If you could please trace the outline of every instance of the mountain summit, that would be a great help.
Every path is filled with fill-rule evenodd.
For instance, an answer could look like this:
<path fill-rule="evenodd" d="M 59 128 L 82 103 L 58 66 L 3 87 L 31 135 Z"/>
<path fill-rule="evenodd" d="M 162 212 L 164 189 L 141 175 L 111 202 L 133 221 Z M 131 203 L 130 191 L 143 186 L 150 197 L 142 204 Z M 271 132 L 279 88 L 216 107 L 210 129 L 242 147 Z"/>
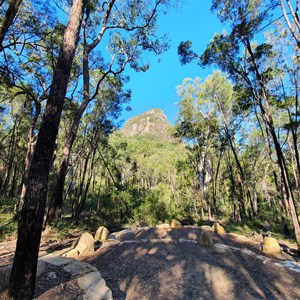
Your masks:
<path fill-rule="evenodd" d="M 171 125 L 163 111 L 160 109 L 156 108 L 148 111 L 142 114 L 132 118 L 127 121 L 121 131 L 125 136 L 134 136 L 138 135 L 151 134 L 161 138 L 165 140 L 171 141 L 172 139 L 168 129 Z"/>

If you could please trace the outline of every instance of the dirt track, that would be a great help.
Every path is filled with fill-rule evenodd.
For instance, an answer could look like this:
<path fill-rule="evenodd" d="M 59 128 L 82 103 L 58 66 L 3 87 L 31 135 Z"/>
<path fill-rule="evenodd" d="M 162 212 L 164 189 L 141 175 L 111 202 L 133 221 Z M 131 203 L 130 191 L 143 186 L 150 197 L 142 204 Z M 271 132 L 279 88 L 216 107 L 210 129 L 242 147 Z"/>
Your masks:
<path fill-rule="evenodd" d="M 94 256 L 85 260 L 97 267 L 113 292 L 114 299 L 118 300 L 125 299 L 129 300 L 178 299 L 190 300 L 211 299 L 300 299 L 300 274 L 274 265 L 274 258 L 265 260 L 256 256 L 261 254 L 258 249 L 257 243 L 247 243 L 245 239 L 232 235 L 214 235 L 214 243 L 229 245 L 233 248 L 199 246 L 195 241 L 199 229 L 186 228 L 182 229 L 168 229 L 138 231 L 133 234 L 128 234 L 122 238 L 123 242 L 99 249 Z M 252 254 L 241 249 L 251 250 Z"/>
<path fill-rule="evenodd" d="M 213 233 L 214 247 L 205 247 L 197 244 L 196 239 L 200 231 L 200 228 L 162 229 L 149 228 L 129 233 L 112 242 L 105 243 L 91 256 L 82 259 L 97 267 L 106 281 L 107 286 L 111 288 L 115 300 L 125 299 L 130 300 L 169 300 L 233 299 L 281 299 L 300 299 L 300 273 L 275 265 L 288 259 L 292 261 L 293 257 L 283 253 L 277 257 L 263 256 L 258 247 L 260 236 L 249 239 L 245 237 L 230 234 L 218 235 Z M 39 300 L 51 300 L 55 299 L 74 300 L 82 299 L 76 280 L 68 276 L 59 270 L 52 270 L 48 265 L 37 281 L 37 296 Z M 58 276 L 55 280 L 49 280 L 48 275 L 50 271 L 55 271 Z M 6 259 L 9 252 L 7 247 L 1 248 L 6 253 L 2 258 Z M 5 276 L 1 276 L 2 284 L 8 276 L 7 271 Z M 0 271 L 4 270 L 0 265 Z M 300 262 L 296 264 L 300 267 Z"/>

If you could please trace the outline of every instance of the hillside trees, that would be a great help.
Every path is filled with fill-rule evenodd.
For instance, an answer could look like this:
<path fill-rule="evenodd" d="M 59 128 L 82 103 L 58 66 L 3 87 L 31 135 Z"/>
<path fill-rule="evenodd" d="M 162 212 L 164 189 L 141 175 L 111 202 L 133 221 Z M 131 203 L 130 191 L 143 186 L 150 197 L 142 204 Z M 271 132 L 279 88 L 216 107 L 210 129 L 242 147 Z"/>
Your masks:
<path fill-rule="evenodd" d="M 248 180 L 241 162 L 239 151 L 240 145 L 237 145 L 236 137 L 241 126 L 241 116 L 246 117 L 238 110 L 238 106 L 235 102 L 232 84 L 217 70 L 202 83 L 197 77 L 194 81 L 190 79 L 184 81 L 183 85 L 178 88 L 179 94 L 182 98 L 179 110 L 179 117 L 177 121 L 177 133 L 184 138 L 188 143 L 188 148 L 196 161 L 192 165 L 195 171 L 195 178 L 197 183 L 195 188 L 201 190 L 202 194 L 199 200 L 207 202 L 208 215 L 211 219 L 211 206 L 215 215 L 217 211 L 217 186 L 220 169 L 221 159 L 227 159 L 227 163 L 229 170 L 229 177 L 231 189 L 231 196 L 233 203 L 233 219 L 238 220 L 243 220 L 246 216 L 246 205 L 251 208 L 250 216 L 254 216 L 258 213 L 253 204 Z"/>
<path fill-rule="evenodd" d="M 53 15 L 45 6 L 45 12 L 49 12 L 49 19 L 43 22 L 35 16 L 30 15 L 30 3 L 24 0 L 24 7 L 26 14 L 7 27 L 3 44 L 3 60 L 1 57 L 1 83 L 19 87 L 26 88 L 27 94 L 38 86 L 44 92 L 30 97 L 31 106 L 32 123 L 28 126 L 29 138 L 23 189 L 24 201 L 19 223 L 19 232 L 16 253 L 10 281 L 10 294 L 17 299 L 29 299 L 33 297 L 36 263 L 45 205 L 49 172 L 53 163 L 55 144 L 65 99 L 72 101 L 77 92 L 81 93 L 81 85 L 76 82 L 80 74 L 78 66 L 79 58 L 74 61 L 75 53 L 79 39 L 80 30 L 82 27 L 83 55 L 83 100 L 79 106 L 69 137 L 68 151 L 70 152 L 80 120 L 88 104 L 95 99 L 99 100 L 98 94 L 103 90 L 108 78 L 116 77 L 113 85 L 120 86 L 128 79 L 120 75 L 127 64 L 138 71 L 146 71 L 149 65 L 143 63 L 141 57 L 144 50 L 148 50 L 158 54 L 166 48 L 165 42 L 160 43 L 160 39 L 155 34 L 157 28 L 156 24 L 159 8 L 170 2 L 165 0 L 149 1 L 112 1 L 101 3 L 74 1 L 68 24 L 64 26 L 55 22 L 47 22 Z M 129 93 L 127 92 L 115 100 L 115 117 L 119 112 L 121 105 L 128 100 Z M 89 190 L 90 174 L 85 181 L 81 181 L 81 193 Z M 108 47 L 101 53 L 97 47 L 103 40 L 108 41 Z M 23 80 L 31 77 L 35 77 L 38 84 L 30 86 Z M 95 148 L 86 159 L 86 165 L 95 160 Z M 10 145 L 15 145 L 15 127 L 12 127 L 12 137 Z M 12 183 L 18 176 L 10 171 L 5 178 L 13 177 Z M 83 208 L 84 201 L 79 201 L 78 212 Z M 47 99 L 46 108 L 42 103 L 43 99 Z M 42 54 L 38 52 L 42 49 L 46 50 Z M 113 31 L 110 36 L 104 33 Z M 35 137 L 38 131 L 37 139 L 35 144 Z M 43 113 L 42 120 L 38 117 Z M 36 6 L 42 9 L 42 4 Z M 12 154 L 8 161 L 12 161 Z M 73 88 L 70 83 L 75 83 Z M 50 27 L 42 27 L 46 24 Z M 93 50 L 93 56 L 89 56 Z"/>
<path fill-rule="evenodd" d="M 185 167 L 180 167 L 181 163 L 185 163 L 186 155 L 183 144 L 150 134 L 145 134 L 133 136 L 125 136 L 121 133 L 116 132 L 109 138 L 109 143 L 115 150 L 115 156 L 113 160 L 116 168 L 119 172 L 120 179 L 120 183 L 116 188 L 131 194 L 128 198 L 125 211 L 128 219 L 141 222 L 152 225 L 158 222 L 162 222 L 175 216 L 183 219 L 193 215 L 193 209 L 190 204 L 190 200 L 187 194 L 179 187 L 187 184 L 188 179 L 187 172 L 184 176 Z"/>
<path fill-rule="evenodd" d="M 25 0 L 20 8 L 18 16 L 10 27 L 6 34 L 1 55 L 0 65 L 1 81 L 1 103 L 2 113 L 6 116 L 3 120 L 5 124 L 2 133 L 4 136 L 3 141 L 3 150 L 0 154 L 5 161 L 7 155 L 11 154 L 17 158 L 19 154 L 15 152 L 6 152 L 8 139 L 13 131 L 9 131 L 13 127 L 11 116 L 17 115 L 22 125 L 21 142 L 13 148 L 17 149 L 21 147 L 22 151 L 27 143 L 27 152 L 25 160 L 25 175 L 19 174 L 16 179 L 16 186 L 11 196 L 17 196 L 20 191 L 20 186 L 26 179 L 31 158 L 36 138 L 36 130 L 39 128 L 40 116 L 44 109 L 44 101 L 48 95 L 54 58 L 54 56 L 57 51 L 54 46 L 60 27 L 52 13 L 52 6 L 44 7 L 43 1 L 39 2 L 39 5 L 33 6 Z M 18 170 L 23 168 L 24 155 L 20 151 L 21 156 L 17 164 Z M 24 131 L 27 131 L 28 141 L 24 137 Z M 0 179 L 5 175 L 0 171 Z M 2 195 L 6 194 L 6 191 L 2 189 Z M 5 6 L 4 4 L 1 8 L 1 13 Z"/>
<path fill-rule="evenodd" d="M 270 58 L 274 57 L 274 53 L 272 49 L 272 45 L 265 42 L 254 43 L 253 39 L 259 31 L 268 17 L 268 11 L 273 5 L 269 6 L 262 2 L 252 1 L 213 1 L 212 10 L 218 13 L 221 21 L 228 24 L 231 28 L 231 33 L 216 34 L 200 58 L 200 64 L 204 66 L 213 64 L 217 65 L 220 69 L 228 73 L 238 89 L 247 91 L 248 95 L 249 103 L 259 115 L 257 115 L 261 120 L 263 126 L 262 130 L 266 132 L 266 137 L 269 143 L 271 153 L 275 152 L 277 165 L 281 179 L 277 183 L 277 189 L 283 193 L 283 201 L 286 210 L 292 219 L 296 241 L 300 246 L 300 233 L 299 222 L 296 209 L 296 195 L 293 188 L 293 183 L 288 166 L 288 161 L 276 127 L 278 125 L 274 121 L 274 99 L 280 99 L 278 93 L 274 94 L 273 83 L 279 78 L 276 67 L 270 64 Z M 187 62 L 195 58 L 194 52 L 189 51 L 185 51 L 182 58 L 183 62 Z M 283 78 L 282 83 L 286 84 Z M 285 99 L 281 98 L 282 103 Z"/>

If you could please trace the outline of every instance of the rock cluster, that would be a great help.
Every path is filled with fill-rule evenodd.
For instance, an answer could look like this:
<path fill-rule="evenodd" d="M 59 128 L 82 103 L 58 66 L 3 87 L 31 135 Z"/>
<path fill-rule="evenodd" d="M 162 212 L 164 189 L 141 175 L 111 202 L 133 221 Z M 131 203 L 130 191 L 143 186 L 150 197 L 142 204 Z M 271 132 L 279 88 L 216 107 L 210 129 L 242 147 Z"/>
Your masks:
<path fill-rule="evenodd" d="M 86 232 L 84 233 L 76 240 L 68 251 L 64 251 L 63 256 L 67 257 L 71 257 L 75 258 L 79 256 L 85 256 L 90 255 L 94 253 L 94 243 L 99 241 L 102 243 L 109 239 L 109 232 L 107 228 L 103 226 L 100 226 L 97 230 L 94 236 L 94 238 L 90 233 Z"/>
<path fill-rule="evenodd" d="M 56 251 L 56 252 L 49 254 L 43 256 L 39 258 L 38 265 L 45 266 L 45 263 L 56 266 L 62 266 L 63 270 L 74 276 L 78 277 L 77 282 L 82 291 L 84 300 L 113 300 L 112 291 L 107 287 L 105 282 L 97 268 L 85 262 L 77 261 L 72 258 L 67 258 L 61 256 L 62 251 Z M 51 272 L 47 275 L 50 280 L 56 278 L 55 272 Z"/>

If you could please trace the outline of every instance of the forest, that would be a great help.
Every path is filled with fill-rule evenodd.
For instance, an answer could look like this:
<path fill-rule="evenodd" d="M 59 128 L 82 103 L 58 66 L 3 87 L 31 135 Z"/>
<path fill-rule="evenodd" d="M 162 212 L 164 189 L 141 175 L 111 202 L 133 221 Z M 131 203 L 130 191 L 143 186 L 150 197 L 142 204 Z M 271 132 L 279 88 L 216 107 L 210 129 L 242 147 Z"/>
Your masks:
<path fill-rule="evenodd" d="M 299 95 L 300 91 L 300 23 L 298 13 L 299 1 L 271 0 L 259 1 L 213 0 L 211 10 L 227 28 L 211 37 L 203 54 L 193 50 L 193 41 L 183 40 L 178 47 L 178 59 L 183 64 L 199 64 L 199 69 L 213 66 L 215 70 L 205 78 L 182 78 L 182 83 L 176 87 L 179 98 L 177 119 L 174 126 L 168 123 L 163 134 L 142 133 L 134 135 L 125 135 L 119 120 L 123 110 L 130 105 L 131 91 L 126 89 L 126 83 L 130 80 L 123 71 L 128 67 L 138 72 L 146 72 L 150 66 L 142 57 L 146 51 L 158 56 L 168 50 L 168 39 L 156 35 L 160 16 L 179 2 L 170 0 L 111 0 L 107 1 L 91 0 L 53 1 L 1 0 L 0 5 L 0 234 L 1 241 L 18 232 L 17 246 L 10 281 L 10 294 L 17 299 L 33 299 L 35 276 L 40 239 L 44 227 L 53 226 L 64 232 L 71 228 L 96 230 L 99 223 L 111 228 L 120 228 L 125 224 L 153 225 L 170 221 L 175 218 L 186 224 L 203 224 L 210 220 L 219 220 L 233 229 L 238 225 L 246 231 L 272 231 L 294 240 L 300 249 L 300 159 L 299 155 L 300 121 Z M 158 116 L 164 113 L 154 108 L 152 124 L 157 130 L 161 124 Z M 68 20 L 62 20 L 59 10 L 68 11 Z"/>

